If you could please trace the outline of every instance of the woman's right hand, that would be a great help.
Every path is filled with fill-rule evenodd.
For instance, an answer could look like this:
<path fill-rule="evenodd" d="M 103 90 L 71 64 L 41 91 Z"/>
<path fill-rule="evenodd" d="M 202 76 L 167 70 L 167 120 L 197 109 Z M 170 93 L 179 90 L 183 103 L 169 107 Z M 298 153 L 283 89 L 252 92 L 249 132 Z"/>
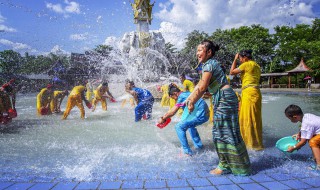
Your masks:
<path fill-rule="evenodd" d="M 165 122 L 166 121 L 162 118 L 164 117 L 162 117 L 158 119 L 158 123 L 161 124 Z"/>
<path fill-rule="evenodd" d="M 236 53 L 234 60 L 235 58 L 235 60 L 239 59 L 239 53 Z"/>

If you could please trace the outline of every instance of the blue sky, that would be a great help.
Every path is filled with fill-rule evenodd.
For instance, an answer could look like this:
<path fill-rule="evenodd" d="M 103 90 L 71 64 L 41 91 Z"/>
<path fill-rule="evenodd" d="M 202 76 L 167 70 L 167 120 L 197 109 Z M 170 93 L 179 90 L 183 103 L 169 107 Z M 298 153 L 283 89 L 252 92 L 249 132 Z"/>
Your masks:
<path fill-rule="evenodd" d="M 82 53 L 86 50 L 91 49 L 100 44 L 114 45 L 121 39 L 125 32 L 130 32 L 137 29 L 133 22 L 133 13 L 130 4 L 134 0 L 48 0 L 44 1 L 40 0 L 0 0 L 0 51 L 8 49 L 12 49 L 21 53 L 28 52 L 32 54 L 42 54 L 58 51 L 68 53 L 73 52 Z M 310 24 L 314 18 L 320 18 L 320 0 L 207 0 L 156 0 L 153 10 L 153 22 L 149 29 L 162 32 L 166 42 L 170 42 L 179 48 L 183 47 L 184 39 L 188 33 L 194 30 L 204 31 L 210 34 L 219 28 L 226 29 L 247 25 L 260 24 L 272 31 L 273 26 L 282 25 L 294 26 L 301 23 Z"/>

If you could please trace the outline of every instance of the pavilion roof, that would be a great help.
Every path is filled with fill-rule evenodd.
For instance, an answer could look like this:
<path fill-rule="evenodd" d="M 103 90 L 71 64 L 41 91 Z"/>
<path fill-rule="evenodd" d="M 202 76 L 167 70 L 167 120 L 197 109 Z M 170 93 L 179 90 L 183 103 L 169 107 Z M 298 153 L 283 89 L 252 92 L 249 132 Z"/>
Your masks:
<path fill-rule="evenodd" d="M 304 62 L 303 57 L 300 62 L 297 67 L 296 67 L 293 69 L 289 71 L 286 72 L 290 73 L 301 73 L 309 71 L 311 71 L 311 70 Z"/>
<path fill-rule="evenodd" d="M 263 73 L 262 72 L 261 77 L 276 77 L 279 76 L 277 77 L 286 76 L 289 74 L 286 72 L 282 73 Z"/>

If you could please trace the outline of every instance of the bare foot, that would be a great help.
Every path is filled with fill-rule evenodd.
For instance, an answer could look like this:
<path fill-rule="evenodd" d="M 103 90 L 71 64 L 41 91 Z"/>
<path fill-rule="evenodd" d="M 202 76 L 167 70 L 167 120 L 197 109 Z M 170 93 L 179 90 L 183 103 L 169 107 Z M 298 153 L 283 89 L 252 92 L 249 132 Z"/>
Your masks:
<path fill-rule="evenodd" d="M 222 175 L 223 174 L 223 170 L 222 170 L 218 168 L 215 169 L 210 171 L 210 174 L 217 175 Z"/>

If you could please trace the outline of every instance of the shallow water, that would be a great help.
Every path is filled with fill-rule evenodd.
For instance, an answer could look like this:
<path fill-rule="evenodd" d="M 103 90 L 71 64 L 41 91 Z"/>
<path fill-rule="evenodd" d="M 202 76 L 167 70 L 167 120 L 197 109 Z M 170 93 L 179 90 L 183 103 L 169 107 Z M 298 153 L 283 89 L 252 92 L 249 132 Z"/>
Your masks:
<path fill-rule="evenodd" d="M 127 104 L 122 108 L 120 102 L 108 103 L 108 111 L 102 111 L 99 105 L 94 113 L 86 109 L 86 120 L 80 120 L 80 111 L 74 107 L 66 121 L 61 119 L 62 115 L 55 115 L 40 117 L 36 116 L 36 94 L 30 94 L 17 96 L 17 105 L 18 117 L 6 126 L 0 126 L 0 173 L 11 178 L 30 178 L 31 175 L 40 177 L 53 176 L 57 177 L 61 180 L 89 180 L 112 179 L 115 174 L 136 173 L 178 172 L 185 171 L 203 170 L 208 171 L 218 163 L 218 158 L 212 146 L 211 124 L 207 123 L 198 128 L 201 137 L 205 148 L 191 157 L 182 157 L 179 142 L 174 129 L 174 124 L 179 121 L 179 117 L 174 117 L 172 122 L 165 129 L 160 129 L 155 126 L 157 119 L 168 109 L 159 107 L 159 102 L 154 103 L 153 119 L 149 121 L 134 122 L 133 108 Z M 273 94 L 263 94 L 263 123 L 265 150 L 257 152 L 249 151 L 254 173 L 271 171 L 299 172 L 310 164 L 307 160 L 312 154 L 307 144 L 296 154 L 287 157 L 274 147 L 276 141 L 282 137 L 292 135 L 298 131 L 298 124 L 290 123 L 283 113 L 285 108 L 290 104 L 300 105 L 305 113 L 313 113 L 320 116 L 320 96 Z M 62 111 L 66 103 L 66 99 L 62 104 Z M 305 171 L 307 175 L 315 175 L 310 174 Z M 192 147 L 192 142 L 188 142 Z"/>

